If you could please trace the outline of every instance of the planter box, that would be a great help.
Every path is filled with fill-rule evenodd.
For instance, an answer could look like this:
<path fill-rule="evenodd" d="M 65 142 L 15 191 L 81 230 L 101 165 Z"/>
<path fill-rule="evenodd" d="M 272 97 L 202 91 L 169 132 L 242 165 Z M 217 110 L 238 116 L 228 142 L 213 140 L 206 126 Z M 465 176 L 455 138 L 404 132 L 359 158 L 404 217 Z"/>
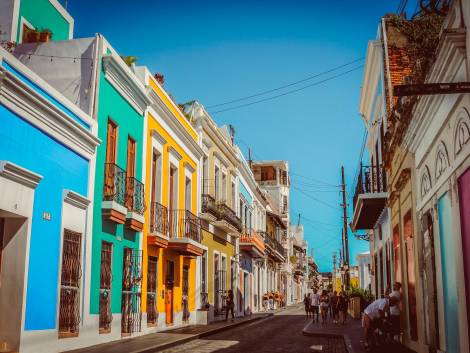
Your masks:
<path fill-rule="evenodd" d="M 359 297 L 354 297 L 349 299 L 348 312 L 354 320 L 355 319 L 360 319 L 361 317 L 361 298 Z"/>

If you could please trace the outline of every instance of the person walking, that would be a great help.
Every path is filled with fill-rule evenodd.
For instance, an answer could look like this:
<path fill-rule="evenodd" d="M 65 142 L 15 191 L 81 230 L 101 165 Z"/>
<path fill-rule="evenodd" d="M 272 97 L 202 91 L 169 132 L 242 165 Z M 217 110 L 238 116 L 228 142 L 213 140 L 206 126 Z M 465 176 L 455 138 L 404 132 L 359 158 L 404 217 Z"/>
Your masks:
<path fill-rule="evenodd" d="M 333 313 L 332 318 L 333 316 L 333 323 L 337 324 L 339 319 L 338 316 L 339 316 L 338 305 L 339 296 L 337 295 L 337 291 L 334 291 L 333 294 L 332 298 L 331 296 L 330 306 Z"/>
<path fill-rule="evenodd" d="M 307 318 L 309 317 L 310 311 L 310 293 L 309 293 L 305 295 L 304 296 L 304 305 Z"/>
<path fill-rule="evenodd" d="M 263 295 L 263 306 L 264 312 L 267 312 L 268 308 L 268 294 L 266 293 L 264 294 Z"/>
<path fill-rule="evenodd" d="M 228 319 L 229 311 L 231 312 L 232 320 L 233 321 L 235 317 L 234 314 L 234 298 L 233 291 L 230 289 L 228 292 L 226 299 L 226 316 L 225 320 L 227 321 Z"/>
<path fill-rule="evenodd" d="M 274 295 L 272 291 L 271 292 L 270 291 L 268 295 L 269 301 L 269 308 L 270 310 L 274 310 Z"/>
<path fill-rule="evenodd" d="M 323 290 L 320 299 L 320 308 L 322 320 L 322 325 L 326 325 L 327 323 L 327 319 L 329 303 L 329 298 L 328 294 L 326 290 Z"/>
<path fill-rule="evenodd" d="M 334 293 L 333 295 L 333 291 L 331 288 L 328 292 L 329 300 L 329 314 L 331 319 L 333 319 L 333 313 L 332 300 Z"/>
<path fill-rule="evenodd" d="M 401 311 L 400 312 L 401 293 L 401 283 L 396 281 L 393 285 L 393 291 L 389 295 L 389 299 L 393 299 L 390 304 L 390 315 L 391 331 L 391 335 L 393 340 L 399 341 L 401 329 L 400 326 L 401 319 L 400 321 Z"/>
<path fill-rule="evenodd" d="M 312 321 L 315 322 L 315 317 L 318 324 L 319 320 L 319 312 L 320 298 L 319 291 L 314 293 L 311 296 L 311 308 L 313 308 L 312 317 Z"/>
<path fill-rule="evenodd" d="M 343 291 L 341 291 L 338 301 L 337 307 L 338 309 L 341 322 L 344 325 L 346 323 L 348 307 L 348 298 L 345 292 Z"/>

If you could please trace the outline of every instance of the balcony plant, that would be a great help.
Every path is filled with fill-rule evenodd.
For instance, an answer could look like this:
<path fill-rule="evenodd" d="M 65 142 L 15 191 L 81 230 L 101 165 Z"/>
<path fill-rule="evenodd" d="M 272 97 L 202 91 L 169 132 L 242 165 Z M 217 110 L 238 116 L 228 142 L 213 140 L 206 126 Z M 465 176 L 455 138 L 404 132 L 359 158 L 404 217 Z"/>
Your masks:
<path fill-rule="evenodd" d="M 52 38 L 52 32 L 50 29 L 46 28 L 44 30 L 43 28 L 39 34 L 39 42 L 49 42 Z"/>

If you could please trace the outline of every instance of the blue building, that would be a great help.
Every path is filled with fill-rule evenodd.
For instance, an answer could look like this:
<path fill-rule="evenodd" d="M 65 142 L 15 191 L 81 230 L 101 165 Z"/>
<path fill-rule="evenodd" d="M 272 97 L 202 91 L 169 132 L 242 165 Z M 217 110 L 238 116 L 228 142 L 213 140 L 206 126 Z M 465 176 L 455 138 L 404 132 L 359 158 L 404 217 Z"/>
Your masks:
<path fill-rule="evenodd" d="M 96 123 L 35 74 L 6 51 L 0 48 L 0 193 L 0 319 L 0 346 L 15 352 L 56 351 L 57 337 L 73 337 L 78 334 L 78 324 L 83 313 L 82 297 L 88 280 L 81 275 L 88 264 L 84 261 L 91 236 L 91 201 L 93 196 L 94 154 L 99 141 L 96 135 Z"/>

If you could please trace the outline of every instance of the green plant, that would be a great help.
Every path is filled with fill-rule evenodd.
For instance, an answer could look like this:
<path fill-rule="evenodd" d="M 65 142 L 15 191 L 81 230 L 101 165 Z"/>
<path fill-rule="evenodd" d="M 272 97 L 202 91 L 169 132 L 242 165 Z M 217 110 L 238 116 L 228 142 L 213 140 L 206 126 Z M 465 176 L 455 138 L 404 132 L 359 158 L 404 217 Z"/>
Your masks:
<path fill-rule="evenodd" d="M 125 62 L 127 66 L 131 67 L 133 63 L 134 64 L 137 60 L 137 57 L 133 56 L 125 56 L 121 55 L 121 59 Z"/>
<path fill-rule="evenodd" d="M 292 255 L 291 257 L 290 255 L 289 261 L 294 264 L 296 264 L 298 261 L 298 257 L 294 255 Z"/>

